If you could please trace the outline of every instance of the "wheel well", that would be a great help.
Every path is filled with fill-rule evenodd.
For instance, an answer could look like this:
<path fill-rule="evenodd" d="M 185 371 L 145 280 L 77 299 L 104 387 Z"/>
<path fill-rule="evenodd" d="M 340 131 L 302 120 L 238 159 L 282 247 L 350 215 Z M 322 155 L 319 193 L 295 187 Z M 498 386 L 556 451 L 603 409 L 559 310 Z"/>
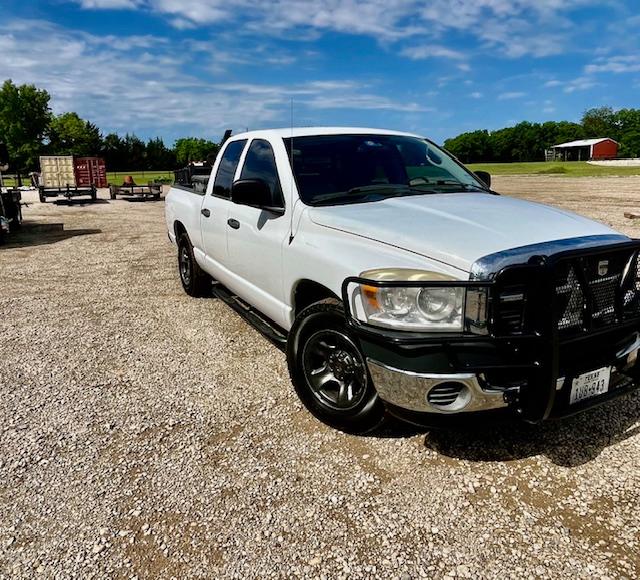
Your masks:
<path fill-rule="evenodd" d="M 174 232 L 176 236 L 176 240 L 184 233 L 187 231 L 185 227 L 181 222 L 177 221 L 174 224 Z"/>
<path fill-rule="evenodd" d="M 314 303 L 327 298 L 339 298 L 334 292 L 321 284 L 313 281 L 304 279 L 298 282 L 294 292 L 293 301 L 294 311 L 296 314 L 308 306 Z"/>

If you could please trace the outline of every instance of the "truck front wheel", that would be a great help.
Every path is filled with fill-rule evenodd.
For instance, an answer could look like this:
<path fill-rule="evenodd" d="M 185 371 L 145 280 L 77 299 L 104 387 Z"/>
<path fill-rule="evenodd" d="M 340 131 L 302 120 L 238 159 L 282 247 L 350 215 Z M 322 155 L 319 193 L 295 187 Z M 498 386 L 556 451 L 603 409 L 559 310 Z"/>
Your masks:
<path fill-rule="evenodd" d="M 289 335 L 287 346 L 287 356 L 290 375 L 295 389 L 300 399 L 311 413 L 326 424 L 346 432 L 364 434 L 378 427 L 384 419 L 384 407 L 375 390 L 357 340 L 348 329 L 340 300 L 329 298 L 316 303 L 304 309 L 297 317 Z"/>
<path fill-rule="evenodd" d="M 182 233 L 178 239 L 178 265 L 181 282 L 184 289 L 187 294 L 194 297 L 199 297 L 208 296 L 211 292 L 211 279 L 207 273 L 202 270 L 196 261 L 193 252 L 193 248 L 187 233 Z"/>

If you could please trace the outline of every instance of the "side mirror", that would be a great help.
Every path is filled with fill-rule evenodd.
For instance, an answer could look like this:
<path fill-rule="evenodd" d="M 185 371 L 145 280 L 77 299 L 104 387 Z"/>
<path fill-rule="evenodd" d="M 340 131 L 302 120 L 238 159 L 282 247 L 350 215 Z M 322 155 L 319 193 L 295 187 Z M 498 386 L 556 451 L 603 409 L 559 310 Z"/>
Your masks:
<path fill-rule="evenodd" d="M 270 187 L 263 179 L 242 179 L 232 183 L 231 194 L 231 201 L 236 204 L 245 205 L 262 209 L 279 214 L 284 214 L 284 208 L 273 206 L 273 202 Z"/>
<path fill-rule="evenodd" d="M 491 175 L 489 172 L 483 171 L 477 171 L 473 173 L 475 173 L 476 177 L 480 179 L 488 188 L 491 188 Z"/>

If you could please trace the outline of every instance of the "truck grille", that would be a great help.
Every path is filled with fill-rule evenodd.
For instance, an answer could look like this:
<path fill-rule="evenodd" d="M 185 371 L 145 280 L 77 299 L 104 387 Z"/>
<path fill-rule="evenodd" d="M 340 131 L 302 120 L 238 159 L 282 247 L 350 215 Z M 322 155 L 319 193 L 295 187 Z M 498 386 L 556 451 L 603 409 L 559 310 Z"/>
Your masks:
<path fill-rule="evenodd" d="M 560 262 L 556 267 L 555 280 L 555 288 L 557 304 L 557 329 L 566 335 L 583 331 L 596 330 L 639 315 L 640 311 L 638 278 L 639 270 L 639 255 L 630 255 L 629 250 L 622 252 L 579 257 Z"/>

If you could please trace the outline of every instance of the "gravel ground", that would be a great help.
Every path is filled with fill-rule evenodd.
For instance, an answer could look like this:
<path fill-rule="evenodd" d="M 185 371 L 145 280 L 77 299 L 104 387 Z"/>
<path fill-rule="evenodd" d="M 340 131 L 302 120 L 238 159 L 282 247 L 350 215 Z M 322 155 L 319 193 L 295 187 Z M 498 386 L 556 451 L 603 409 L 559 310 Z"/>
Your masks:
<path fill-rule="evenodd" d="M 175 250 L 166 240 L 162 202 L 106 202 L 94 205 L 34 204 L 24 211 L 29 222 L 64 222 L 64 233 L 30 232 L 0 252 L 0 578 L 311 577 L 315 578 L 530 577 L 637 577 L 640 573 L 640 397 L 636 393 L 569 420 L 536 427 L 491 425 L 481 430 L 419 432 L 396 426 L 375 437 L 353 437 L 332 430 L 314 420 L 297 401 L 287 375 L 284 355 L 217 299 L 192 299 L 183 294 L 175 269 Z M 585 179 L 504 177 L 495 179 L 495 189 L 570 208 L 640 236 L 637 225 L 621 216 L 640 191 L 640 178 Z"/>

